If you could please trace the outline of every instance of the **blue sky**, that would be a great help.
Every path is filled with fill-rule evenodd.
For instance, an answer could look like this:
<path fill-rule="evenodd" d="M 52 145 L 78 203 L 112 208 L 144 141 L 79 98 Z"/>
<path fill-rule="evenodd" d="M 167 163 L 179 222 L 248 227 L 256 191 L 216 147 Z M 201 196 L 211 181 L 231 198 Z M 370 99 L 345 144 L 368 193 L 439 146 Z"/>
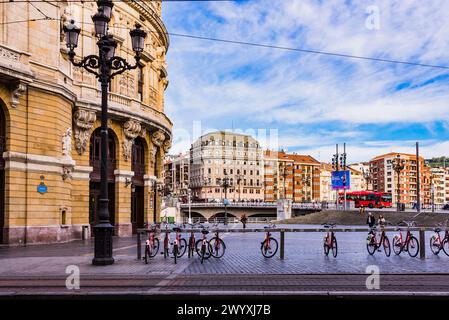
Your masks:
<path fill-rule="evenodd" d="M 241 132 L 253 133 L 264 144 L 264 130 L 276 144 L 266 142 L 267 146 L 311 155 L 323 161 L 330 161 L 336 143 L 346 142 L 349 161 L 363 161 L 381 153 L 393 151 L 414 152 L 414 141 L 420 141 L 423 155 L 427 157 L 449 155 L 449 69 L 429 68 L 351 59 L 171 36 L 171 44 L 167 55 L 170 84 L 166 92 L 166 111 L 174 123 L 174 142 L 172 153 L 187 151 L 190 144 L 201 134 L 211 130 L 237 129 Z M 218 1 L 164 2 L 163 9 L 164 21 L 169 32 L 216 38 L 395 60 L 410 61 L 426 64 L 449 66 L 449 20 L 446 15 L 449 10 L 449 1 L 418 1 L 276 0 L 253 0 L 249 1 Z M 373 16 L 373 4 L 379 15 L 374 29 L 368 24 Z"/>

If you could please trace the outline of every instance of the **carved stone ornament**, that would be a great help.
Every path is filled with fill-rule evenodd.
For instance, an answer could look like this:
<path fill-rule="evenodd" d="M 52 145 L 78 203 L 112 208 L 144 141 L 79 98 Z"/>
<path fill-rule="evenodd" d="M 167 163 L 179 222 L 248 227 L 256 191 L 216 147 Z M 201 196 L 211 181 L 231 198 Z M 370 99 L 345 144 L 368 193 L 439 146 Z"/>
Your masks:
<path fill-rule="evenodd" d="M 125 135 L 125 137 L 123 145 L 123 156 L 125 161 L 127 161 L 131 158 L 132 146 L 133 140 L 140 134 L 141 130 L 141 124 L 137 121 L 131 119 L 126 122 L 125 122 L 123 126 L 123 130 Z"/>
<path fill-rule="evenodd" d="M 158 147 L 161 147 L 163 142 L 165 141 L 165 136 L 163 132 L 159 130 L 154 132 L 153 132 L 151 136 L 151 140 L 154 145 Z"/>
<path fill-rule="evenodd" d="M 62 169 L 62 177 L 63 181 L 67 180 L 67 179 L 72 177 L 72 173 L 74 168 L 70 166 L 63 166 Z"/>
<path fill-rule="evenodd" d="M 26 84 L 22 82 L 19 82 L 13 89 L 13 90 L 11 94 L 11 105 L 14 109 L 15 108 L 18 106 L 20 98 L 25 92 L 26 90 Z"/>
<path fill-rule="evenodd" d="M 90 130 L 93 126 L 96 119 L 96 115 L 94 111 L 91 111 L 83 109 L 78 109 L 74 114 L 73 119 L 74 117 L 74 127 L 75 147 L 79 155 L 81 155 L 86 151 L 87 147 L 87 142 L 89 139 L 90 134 Z"/>
<path fill-rule="evenodd" d="M 172 146 L 172 142 L 171 139 L 166 139 L 164 142 L 162 147 L 165 153 L 167 153 Z"/>
<path fill-rule="evenodd" d="M 72 144 L 71 146 L 72 134 L 72 129 L 70 128 L 68 128 L 62 138 L 62 153 L 64 157 L 68 157 L 71 158 Z"/>

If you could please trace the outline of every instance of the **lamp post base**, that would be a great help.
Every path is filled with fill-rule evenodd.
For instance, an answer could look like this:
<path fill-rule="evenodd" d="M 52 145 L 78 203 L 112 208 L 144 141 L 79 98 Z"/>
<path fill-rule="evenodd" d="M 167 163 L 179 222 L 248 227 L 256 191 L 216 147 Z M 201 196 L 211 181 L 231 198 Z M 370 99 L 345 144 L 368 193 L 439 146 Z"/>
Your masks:
<path fill-rule="evenodd" d="M 95 247 L 94 258 L 91 263 L 94 265 L 99 265 L 103 266 L 106 265 L 110 265 L 114 263 L 114 260 L 112 254 L 112 237 L 114 228 L 111 224 L 107 223 L 102 223 L 104 224 L 99 224 L 94 227 Z"/>

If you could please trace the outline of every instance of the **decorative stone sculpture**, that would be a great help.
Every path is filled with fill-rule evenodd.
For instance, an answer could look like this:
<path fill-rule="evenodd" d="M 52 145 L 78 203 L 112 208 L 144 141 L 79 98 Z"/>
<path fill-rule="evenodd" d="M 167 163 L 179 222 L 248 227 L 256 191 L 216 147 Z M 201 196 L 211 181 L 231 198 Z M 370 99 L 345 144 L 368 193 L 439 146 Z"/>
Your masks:
<path fill-rule="evenodd" d="M 26 84 L 22 82 L 18 82 L 15 87 L 12 91 L 11 98 L 11 105 L 14 109 L 15 108 L 18 106 L 20 98 L 25 92 L 26 90 Z"/>
<path fill-rule="evenodd" d="M 164 142 L 162 147 L 165 153 L 168 153 L 169 149 L 172 147 L 172 143 L 171 139 L 166 139 Z"/>
<path fill-rule="evenodd" d="M 62 153 L 64 157 L 68 157 L 71 158 L 71 154 L 72 148 L 71 144 L 72 134 L 72 129 L 70 128 L 68 128 L 63 136 L 62 141 Z"/>
<path fill-rule="evenodd" d="M 154 132 L 151 135 L 151 141 L 153 145 L 153 146 L 150 150 L 150 166 L 154 166 L 156 162 L 156 157 L 158 148 L 162 148 L 165 140 L 166 139 L 164 133 L 159 130 Z"/>
<path fill-rule="evenodd" d="M 75 147 L 79 155 L 81 155 L 86 151 L 87 147 L 87 142 L 89 139 L 90 134 L 90 130 L 93 126 L 96 119 L 96 115 L 94 111 L 84 110 L 86 109 L 78 109 L 74 114 L 73 119 L 74 117 L 74 129 Z"/>
<path fill-rule="evenodd" d="M 125 136 L 125 138 L 123 144 L 123 156 L 125 161 L 128 161 L 129 158 L 131 158 L 132 146 L 133 140 L 138 136 L 141 131 L 141 126 L 139 122 L 131 119 L 124 123 L 123 129 Z"/>

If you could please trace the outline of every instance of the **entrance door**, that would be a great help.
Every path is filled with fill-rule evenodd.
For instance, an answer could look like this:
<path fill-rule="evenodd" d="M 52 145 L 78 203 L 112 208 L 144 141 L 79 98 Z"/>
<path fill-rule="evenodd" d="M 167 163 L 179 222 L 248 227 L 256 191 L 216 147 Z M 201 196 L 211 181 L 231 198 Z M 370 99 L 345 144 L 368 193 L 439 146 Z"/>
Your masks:
<path fill-rule="evenodd" d="M 98 222 L 99 205 L 100 195 L 100 182 L 90 182 L 89 208 L 89 222 L 91 226 L 91 230 L 93 233 L 93 228 Z M 115 226 L 115 183 L 108 183 L 109 202 L 108 209 L 109 209 L 110 221 L 111 225 Z"/>
<path fill-rule="evenodd" d="M 93 170 L 90 174 L 89 203 L 89 220 L 91 227 L 95 226 L 98 222 L 100 192 L 101 162 L 101 132 L 99 127 L 92 134 L 90 141 L 90 164 L 93 168 Z M 107 157 L 108 169 L 107 176 L 108 184 L 109 214 L 110 218 L 109 218 L 111 225 L 115 226 L 115 177 L 114 173 L 115 167 L 115 143 L 112 131 L 109 129 L 109 152 Z"/>
<path fill-rule="evenodd" d="M 140 186 L 136 186 L 133 190 L 131 197 L 131 214 L 132 230 L 133 234 L 137 233 L 137 229 L 139 228 L 143 228 L 144 226 L 144 187 Z"/>
<path fill-rule="evenodd" d="M 134 173 L 132 180 L 131 210 L 132 233 L 136 233 L 138 228 L 143 228 L 144 224 L 144 185 L 145 165 L 145 161 L 144 142 L 142 138 L 138 137 L 134 141 L 132 148 L 132 170 Z"/>
<path fill-rule="evenodd" d="M 5 208 L 4 204 L 5 190 L 5 161 L 3 157 L 3 152 L 6 151 L 6 135 L 5 137 L 6 130 L 6 126 L 5 128 L 6 123 L 3 111 L 4 110 L 0 110 L 0 243 L 3 243 L 4 238 L 3 240 L 5 221 Z"/>

